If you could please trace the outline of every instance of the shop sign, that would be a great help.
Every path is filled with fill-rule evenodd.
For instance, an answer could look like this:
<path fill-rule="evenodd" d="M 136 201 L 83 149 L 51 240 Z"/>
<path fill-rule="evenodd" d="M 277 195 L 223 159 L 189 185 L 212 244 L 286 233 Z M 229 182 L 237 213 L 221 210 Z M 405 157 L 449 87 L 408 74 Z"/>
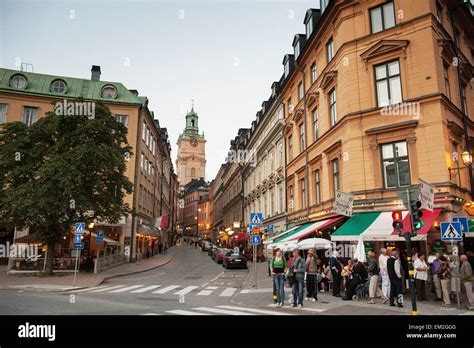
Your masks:
<path fill-rule="evenodd" d="M 446 243 L 440 240 L 434 240 L 431 246 L 432 254 L 434 254 L 438 252 L 442 254 L 442 255 L 446 253 Z"/>

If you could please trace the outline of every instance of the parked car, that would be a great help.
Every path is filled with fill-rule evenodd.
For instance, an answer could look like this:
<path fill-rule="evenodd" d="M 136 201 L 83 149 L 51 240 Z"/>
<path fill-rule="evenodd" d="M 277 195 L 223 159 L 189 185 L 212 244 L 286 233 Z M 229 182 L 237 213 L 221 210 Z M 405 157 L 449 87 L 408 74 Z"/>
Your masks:
<path fill-rule="evenodd" d="M 211 247 L 208 252 L 208 255 L 212 257 L 214 252 L 217 250 L 217 246 L 213 244 L 212 243 Z"/>
<path fill-rule="evenodd" d="M 209 251 L 211 249 L 212 245 L 209 241 L 204 241 L 201 246 L 201 250 L 204 251 Z"/>
<path fill-rule="evenodd" d="M 217 262 L 218 264 L 222 264 L 223 262 L 224 255 L 229 252 L 229 250 L 225 248 L 218 248 L 214 254 L 213 255 L 213 260 Z"/>
<path fill-rule="evenodd" d="M 223 265 L 226 269 L 233 268 L 240 268 L 247 269 L 247 259 L 243 254 L 237 253 L 229 252 L 224 255 L 223 260 Z"/>

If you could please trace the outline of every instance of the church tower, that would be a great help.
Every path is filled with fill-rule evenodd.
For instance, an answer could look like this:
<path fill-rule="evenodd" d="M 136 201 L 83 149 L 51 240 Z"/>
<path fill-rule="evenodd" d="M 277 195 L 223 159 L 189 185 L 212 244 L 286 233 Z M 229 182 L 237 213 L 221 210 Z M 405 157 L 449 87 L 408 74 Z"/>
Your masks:
<path fill-rule="evenodd" d="M 193 179 L 205 178 L 205 167 L 206 163 L 205 154 L 205 145 L 206 141 L 204 137 L 204 133 L 199 134 L 198 120 L 199 120 L 198 116 L 194 109 L 194 105 L 193 105 L 190 112 L 186 116 L 186 126 L 183 133 L 180 134 L 177 141 L 178 149 L 176 164 L 179 185 L 179 189 L 183 190 L 185 185 Z"/>

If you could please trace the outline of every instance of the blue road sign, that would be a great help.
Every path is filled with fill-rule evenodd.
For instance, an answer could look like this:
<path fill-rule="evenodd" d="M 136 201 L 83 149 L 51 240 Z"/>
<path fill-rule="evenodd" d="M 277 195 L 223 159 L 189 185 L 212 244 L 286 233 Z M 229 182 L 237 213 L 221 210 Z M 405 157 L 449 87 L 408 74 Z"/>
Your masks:
<path fill-rule="evenodd" d="M 259 235 L 251 235 L 251 244 L 253 245 L 257 245 L 261 244 L 261 236 Z"/>
<path fill-rule="evenodd" d="M 454 217 L 452 220 L 455 222 L 457 222 L 461 223 L 462 233 L 466 233 L 469 232 L 468 221 L 469 220 L 465 217 Z"/>
<path fill-rule="evenodd" d="M 74 243 L 74 249 L 84 249 L 84 243 L 80 242 L 78 243 Z"/>
<path fill-rule="evenodd" d="M 443 241 L 462 241 L 462 230 L 461 223 L 459 222 L 441 222 L 441 237 Z"/>
<path fill-rule="evenodd" d="M 100 230 L 101 231 L 98 231 L 96 239 L 96 243 L 99 244 L 103 243 L 104 241 L 104 231 Z"/>
<path fill-rule="evenodd" d="M 84 233 L 85 229 L 85 222 L 77 222 L 79 223 L 75 223 L 75 234 L 79 234 L 82 235 Z"/>
<path fill-rule="evenodd" d="M 251 224 L 257 227 L 262 226 L 263 222 L 263 214 L 260 212 L 251 212 L 250 215 L 250 224 Z"/>
<path fill-rule="evenodd" d="M 75 243 L 80 243 L 82 242 L 81 237 L 83 237 L 79 234 L 75 234 L 74 237 L 74 243 L 77 244 Z"/>
<path fill-rule="evenodd" d="M 268 225 L 267 232 L 269 234 L 273 234 L 274 232 L 274 226 L 272 225 Z"/>

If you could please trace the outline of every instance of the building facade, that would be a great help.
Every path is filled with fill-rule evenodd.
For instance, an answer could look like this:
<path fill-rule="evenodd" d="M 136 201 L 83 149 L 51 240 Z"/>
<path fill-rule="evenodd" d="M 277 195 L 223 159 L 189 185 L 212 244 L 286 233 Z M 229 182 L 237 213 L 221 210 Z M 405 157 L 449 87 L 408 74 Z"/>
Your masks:
<path fill-rule="evenodd" d="M 199 237 L 199 204 L 206 196 L 208 200 L 209 186 L 204 179 L 192 179 L 185 187 L 181 194 L 181 198 L 183 202 L 182 215 L 180 224 L 182 224 L 183 235 L 194 237 Z"/>

